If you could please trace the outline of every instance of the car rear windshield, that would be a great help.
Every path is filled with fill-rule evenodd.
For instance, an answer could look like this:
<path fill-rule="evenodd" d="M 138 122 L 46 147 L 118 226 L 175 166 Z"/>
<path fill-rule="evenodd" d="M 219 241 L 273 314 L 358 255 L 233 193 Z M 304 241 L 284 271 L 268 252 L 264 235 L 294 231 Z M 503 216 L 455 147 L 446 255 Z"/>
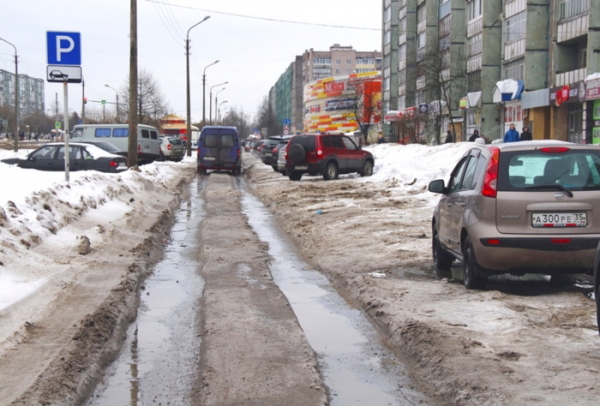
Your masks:
<path fill-rule="evenodd" d="M 296 144 L 300 144 L 304 147 L 306 151 L 312 151 L 315 149 L 316 145 L 316 138 L 315 136 L 303 135 L 297 135 L 292 138 L 290 142 L 290 145 Z"/>
<path fill-rule="evenodd" d="M 540 150 L 508 152 L 503 152 L 500 157 L 500 161 L 498 181 L 498 191 L 537 190 L 558 185 L 569 190 L 600 190 L 600 150 L 590 149 L 571 149 L 561 152 L 554 152 L 550 149 L 547 153 Z"/>

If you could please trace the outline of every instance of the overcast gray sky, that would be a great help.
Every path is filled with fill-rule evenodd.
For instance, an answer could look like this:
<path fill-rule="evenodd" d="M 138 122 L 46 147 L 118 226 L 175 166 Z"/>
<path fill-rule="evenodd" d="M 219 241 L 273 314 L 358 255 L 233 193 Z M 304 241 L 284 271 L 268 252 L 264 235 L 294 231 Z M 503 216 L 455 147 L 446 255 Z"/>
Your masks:
<path fill-rule="evenodd" d="M 309 49 L 326 50 L 333 44 L 350 46 L 359 51 L 381 51 L 381 0 L 138 0 L 138 63 L 140 68 L 152 72 L 174 113 L 186 116 L 186 82 L 185 41 L 187 30 L 206 16 L 210 18 L 188 32 L 191 42 L 190 70 L 192 122 L 202 120 L 202 73 L 206 69 L 206 116 L 208 120 L 210 87 L 225 82 L 229 82 L 219 94 L 219 102 L 228 101 L 221 106 L 242 110 L 247 114 L 254 115 L 263 98 L 296 56 Z M 115 93 L 105 83 L 121 91 L 127 82 L 129 67 L 129 20 L 130 0 L 24 0 L 3 2 L 0 37 L 14 44 L 19 56 L 19 73 L 46 79 L 47 57 L 46 31 L 77 32 L 81 33 L 83 75 L 85 80 L 85 94 L 89 100 L 115 101 Z M 61 84 L 45 82 L 47 113 L 54 105 L 56 94 L 62 109 L 63 89 Z M 0 41 L 0 68 L 14 72 L 13 47 Z M 82 85 L 69 84 L 69 111 L 81 111 Z M 87 108 L 100 107 L 89 102 Z M 214 87 L 212 102 L 216 91 L 222 87 Z M 218 64 L 207 67 L 218 59 Z"/>

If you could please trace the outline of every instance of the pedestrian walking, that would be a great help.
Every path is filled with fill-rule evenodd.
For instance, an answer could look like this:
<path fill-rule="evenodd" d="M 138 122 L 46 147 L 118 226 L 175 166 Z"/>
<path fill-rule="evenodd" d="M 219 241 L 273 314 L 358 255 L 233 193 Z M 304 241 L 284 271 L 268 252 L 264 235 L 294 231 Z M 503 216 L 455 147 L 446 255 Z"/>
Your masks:
<path fill-rule="evenodd" d="M 473 131 L 473 133 L 469 139 L 470 142 L 476 142 L 474 141 L 480 137 L 478 128 Z"/>
<path fill-rule="evenodd" d="M 454 142 L 452 133 L 449 129 L 447 132 L 446 140 L 445 138 L 445 143 L 452 143 Z"/>
<path fill-rule="evenodd" d="M 515 127 L 514 123 L 511 123 L 509 129 L 504 135 L 503 142 L 507 143 L 510 142 L 516 142 L 520 141 L 519 133 L 518 132 L 515 128 Z"/>
<path fill-rule="evenodd" d="M 523 130 L 520 136 L 520 140 L 523 141 L 531 141 L 532 139 L 532 134 L 528 126 L 525 126 L 524 125 Z"/>

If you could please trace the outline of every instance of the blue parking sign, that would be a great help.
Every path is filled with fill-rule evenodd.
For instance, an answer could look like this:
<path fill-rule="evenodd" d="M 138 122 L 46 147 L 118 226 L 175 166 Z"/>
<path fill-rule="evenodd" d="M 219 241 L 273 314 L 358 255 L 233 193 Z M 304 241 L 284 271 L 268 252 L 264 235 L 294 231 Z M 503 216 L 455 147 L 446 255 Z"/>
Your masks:
<path fill-rule="evenodd" d="M 81 65 L 81 35 L 77 32 L 61 32 L 47 31 L 47 37 L 48 65 Z"/>

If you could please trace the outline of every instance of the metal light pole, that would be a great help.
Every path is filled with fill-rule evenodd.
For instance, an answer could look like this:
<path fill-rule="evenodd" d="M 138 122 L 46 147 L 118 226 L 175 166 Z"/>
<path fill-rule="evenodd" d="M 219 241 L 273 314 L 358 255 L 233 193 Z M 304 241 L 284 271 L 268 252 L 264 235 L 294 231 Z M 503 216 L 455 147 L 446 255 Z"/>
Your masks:
<path fill-rule="evenodd" d="M 206 79 L 206 75 L 205 73 L 207 68 L 219 62 L 219 60 L 216 60 L 216 61 L 206 66 L 203 71 L 203 108 L 202 125 L 204 126 L 206 125 L 205 116 L 205 91 Z"/>
<path fill-rule="evenodd" d="M 19 125 L 19 100 L 18 96 L 19 90 L 18 62 L 17 49 L 15 45 L 4 39 L 0 37 L 0 41 L 5 42 L 13 47 L 15 52 L 14 58 L 15 60 L 15 98 L 14 102 L 15 106 L 14 107 L 15 112 L 14 135 L 14 152 L 18 152 Z"/>
<path fill-rule="evenodd" d="M 186 152 L 188 157 L 191 156 L 191 123 L 190 90 L 190 84 L 189 61 L 189 33 L 191 29 L 197 26 L 211 17 L 207 15 L 204 19 L 190 27 L 187 31 L 186 38 L 186 114 L 187 126 L 186 135 L 188 139 L 187 144 Z"/>
<path fill-rule="evenodd" d="M 222 89 L 220 89 L 217 93 L 216 91 L 215 98 L 215 115 L 218 121 L 217 113 L 218 103 L 218 94 L 222 91 L 226 89 L 224 88 Z"/>
<path fill-rule="evenodd" d="M 119 121 L 119 102 L 118 91 L 114 88 L 107 84 L 104 86 L 110 88 L 115 91 L 116 97 L 116 109 L 115 120 L 117 124 Z"/>
<path fill-rule="evenodd" d="M 228 102 L 229 101 L 224 101 L 218 104 L 218 108 L 217 113 L 218 111 L 217 118 L 217 124 L 219 124 L 221 119 L 220 108 L 220 106 Z"/>
<path fill-rule="evenodd" d="M 228 82 L 224 82 L 210 87 L 209 98 L 209 115 L 210 113 L 209 120 L 211 125 L 213 124 L 212 119 L 212 89 L 215 87 L 221 86 L 227 84 L 228 84 Z"/>

